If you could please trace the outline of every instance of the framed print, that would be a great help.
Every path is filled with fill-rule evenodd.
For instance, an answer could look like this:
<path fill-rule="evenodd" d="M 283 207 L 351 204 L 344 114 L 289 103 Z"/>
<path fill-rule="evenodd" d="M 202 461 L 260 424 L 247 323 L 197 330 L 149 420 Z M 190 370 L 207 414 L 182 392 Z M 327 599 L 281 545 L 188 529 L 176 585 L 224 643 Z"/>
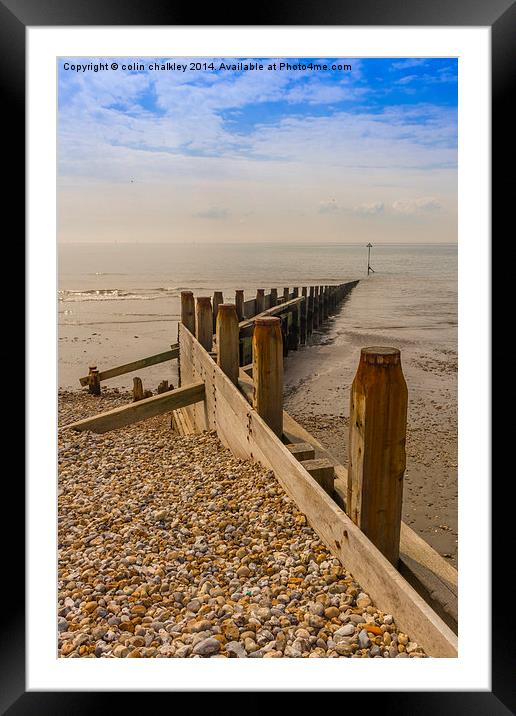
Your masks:
<path fill-rule="evenodd" d="M 410 713 L 505 713 L 515 705 L 506 609 L 497 607 L 504 508 L 502 499 L 490 533 L 489 503 L 500 491 L 490 479 L 489 390 L 490 140 L 492 119 L 495 217 L 507 207 L 507 184 L 496 178 L 507 161 L 507 110 L 515 9 L 506 2 L 481 9 L 472 3 L 445 6 L 271 9 L 254 23 L 226 22 L 208 10 L 201 24 L 191 24 L 189 13 L 127 3 L 121 11 L 104 2 L 77 8 L 59 2 L 48 6 L 11 1 L 0 6 L 8 135 L 19 148 L 26 141 L 28 360 L 27 366 L 26 615 L 19 596 L 8 615 L 3 648 L 2 707 L 6 713 L 87 711 L 112 691 L 347 691 L 346 697 L 376 690 L 383 704 Z M 7 573 L 22 587 L 24 556 L 9 549 Z M 24 181 L 19 157 L 9 167 L 13 197 Z"/>

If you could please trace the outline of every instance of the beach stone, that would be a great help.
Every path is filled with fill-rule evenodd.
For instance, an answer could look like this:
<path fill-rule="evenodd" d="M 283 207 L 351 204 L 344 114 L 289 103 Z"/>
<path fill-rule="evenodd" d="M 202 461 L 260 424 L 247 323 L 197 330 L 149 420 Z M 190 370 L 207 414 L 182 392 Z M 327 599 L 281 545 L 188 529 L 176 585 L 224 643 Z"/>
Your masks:
<path fill-rule="evenodd" d="M 245 648 L 240 642 L 236 641 L 232 641 L 225 644 L 225 649 L 228 654 L 236 658 L 247 658 L 247 654 Z"/>
<path fill-rule="evenodd" d="M 352 624 L 347 624 L 337 629 L 334 633 L 334 637 L 336 636 L 340 636 L 344 637 L 351 636 L 355 634 L 355 626 Z"/>
<path fill-rule="evenodd" d="M 358 636 L 360 647 L 365 649 L 369 648 L 371 644 L 371 640 L 369 639 L 367 631 L 364 629 L 362 629 L 359 634 Z"/>
<path fill-rule="evenodd" d="M 363 592 L 360 592 L 357 597 L 356 600 L 357 607 L 361 608 L 365 608 L 371 605 L 371 600 L 369 596 Z"/>
<path fill-rule="evenodd" d="M 205 639 L 201 641 L 193 647 L 193 653 L 197 655 L 204 656 L 210 656 L 219 652 L 221 647 L 220 642 L 215 639 L 210 637 Z"/>
<path fill-rule="evenodd" d="M 338 654 L 342 656 L 348 656 L 352 654 L 353 650 L 350 644 L 344 642 L 340 642 L 335 644 L 334 648 L 337 653 Z"/>
<path fill-rule="evenodd" d="M 198 612 L 201 607 L 201 603 L 199 599 L 194 599 L 189 602 L 188 603 L 186 607 L 188 611 L 194 612 L 194 613 Z"/>
<path fill-rule="evenodd" d="M 332 619 L 338 617 L 340 613 L 340 610 L 336 607 L 332 606 L 324 610 L 324 614 L 328 619 Z"/>

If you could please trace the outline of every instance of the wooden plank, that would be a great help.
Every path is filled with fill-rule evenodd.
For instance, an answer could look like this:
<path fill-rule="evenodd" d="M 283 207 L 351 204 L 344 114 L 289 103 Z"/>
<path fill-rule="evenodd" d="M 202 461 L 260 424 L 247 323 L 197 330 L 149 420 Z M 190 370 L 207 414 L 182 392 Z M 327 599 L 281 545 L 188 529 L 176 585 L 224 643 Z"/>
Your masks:
<path fill-rule="evenodd" d="M 256 314 L 256 300 L 254 297 L 253 299 L 249 299 L 245 301 L 243 306 L 244 310 L 244 316 L 246 320 L 252 317 Z"/>
<path fill-rule="evenodd" d="M 313 447 L 309 443 L 303 442 L 297 443 L 289 443 L 284 446 L 301 462 L 315 458 L 315 452 Z"/>
<path fill-rule="evenodd" d="M 293 308 L 305 300 L 305 296 L 299 296 L 299 297 L 292 299 L 287 302 L 277 304 L 277 305 L 265 310 L 261 313 L 253 316 L 239 323 L 240 337 L 253 335 L 252 334 L 255 319 L 259 317 L 265 317 L 274 316 L 287 313 Z"/>
<path fill-rule="evenodd" d="M 99 380 L 102 381 L 141 369 L 147 367 L 178 358 L 179 354 L 179 348 L 177 344 L 171 346 L 171 349 L 162 353 L 137 360 L 99 373 Z M 80 378 L 80 384 L 84 386 L 88 384 L 88 376 Z"/>
<path fill-rule="evenodd" d="M 186 386 L 124 406 L 121 406 L 95 416 L 77 421 L 63 427 L 79 431 L 90 430 L 97 433 L 102 433 L 138 422 L 173 410 L 190 404 L 199 402 L 204 400 L 205 390 L 204 383 L 200 381 Z"/>
<path fill-rule="evenodd" d="M 334 487 L 334 479 L 335 477 L 332 463 L 327 458 L 319 458 L 315 459 L 310 459 L 302 461 L 301 463 L 304 468 L 316 481 L 325 491 L 328 495 L 332 496 Z"/>
<path fill-rule="evenodd" d="M 457 657 L 457 637 L 443 621 L 426 603 L 361 531 L 315 481 L 249 405 L 245 398 L 213 362 L 199 344 L 187 332 L 180 329 L 180 347 L 184 338 L 185 352 L 192 356 L 195 374 L 204 371 L 206 382 L 206 404 L 210 404 L 216 429 L 224 443 L 238 454 L 258 461 L 274 471 L 277 479 L 308 519 L 313 528 L 331 551 L 350 571 L 380 609 L 393 614 L 399 627 L 424 647 L 430 656 Z"/>

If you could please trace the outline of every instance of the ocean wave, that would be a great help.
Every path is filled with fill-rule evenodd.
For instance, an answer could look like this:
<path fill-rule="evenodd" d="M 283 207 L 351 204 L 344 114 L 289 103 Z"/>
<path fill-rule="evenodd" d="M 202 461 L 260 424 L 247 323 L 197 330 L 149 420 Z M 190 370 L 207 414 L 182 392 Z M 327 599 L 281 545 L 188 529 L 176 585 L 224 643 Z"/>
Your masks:
<path fill-rule="evenodd" d="M 109 301 L 134 300 L 154 300 L 166 297 L 179 297 L 178 289 L 172 288 L 156 287 L 158 288 L 125 290 L 121 289 L 94 289 L 72 290 L 58 290 L 58 301 L 63 302 Z"/>

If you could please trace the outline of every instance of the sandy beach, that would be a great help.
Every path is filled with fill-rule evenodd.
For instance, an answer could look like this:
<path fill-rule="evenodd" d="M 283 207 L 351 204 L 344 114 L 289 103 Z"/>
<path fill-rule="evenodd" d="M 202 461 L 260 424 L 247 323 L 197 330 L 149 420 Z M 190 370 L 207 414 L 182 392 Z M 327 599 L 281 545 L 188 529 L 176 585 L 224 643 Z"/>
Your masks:
<path fill-rule="evenodd" d="M 63 658 L 390 658 L 425 657 L 424 650 L 396 627 L 396 616 L 378 610 L 350 573 L 329 552 L 268 469 L 233 457 L 212 433 L 182 437 L 170 431 L 170 416 L 162 416 L 103 435 L 65 431 L 59 432 L 58 625 L 58 655 Z M 131 401 L 131 395 L 107 390 L 100 398 L 76 392 L 60 392 L 59 413 L 61 425 Z"/>

